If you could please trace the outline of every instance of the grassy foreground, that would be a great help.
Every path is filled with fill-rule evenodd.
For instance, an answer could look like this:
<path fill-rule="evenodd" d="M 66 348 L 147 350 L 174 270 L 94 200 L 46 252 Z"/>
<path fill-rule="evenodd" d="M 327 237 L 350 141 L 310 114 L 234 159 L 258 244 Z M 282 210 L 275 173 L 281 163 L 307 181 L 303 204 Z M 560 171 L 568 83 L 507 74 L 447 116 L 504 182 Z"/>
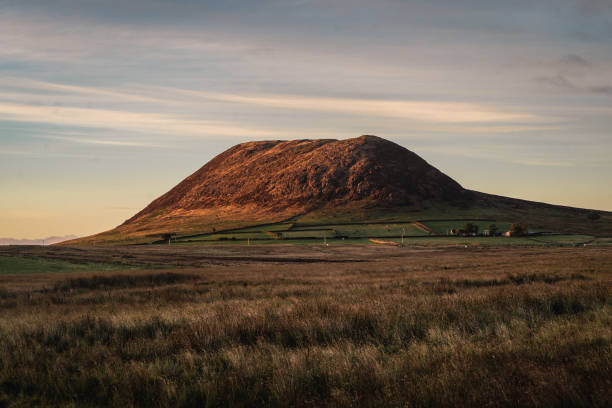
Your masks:
<path fill-rule="evenodd" d="M 507 248 L 471 250 L 390 250 L 365 262 L 302 265 L 242 263 L 167 270 L 128 270 L 120 272 L 0 276 L 0 406 L 344 406 L 612 406 L 612 253 L 606 248 Z"/>

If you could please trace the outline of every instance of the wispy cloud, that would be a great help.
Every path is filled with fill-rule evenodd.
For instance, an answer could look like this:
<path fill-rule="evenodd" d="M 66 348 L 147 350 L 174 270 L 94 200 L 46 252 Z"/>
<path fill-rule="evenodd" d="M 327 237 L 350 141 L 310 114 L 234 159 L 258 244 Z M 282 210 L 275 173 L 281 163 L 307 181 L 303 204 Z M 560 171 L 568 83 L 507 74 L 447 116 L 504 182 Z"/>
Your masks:
<path fill-rule="evenodd" d="M 604 85 L 605 86 L 598 86 L 590 87 L 589 89 L 593 92 L 606 95 L 612 95 L 612 86 L 608 86 Z"/>
<path fill-rule="evenodd" d="M 583 68 L 592 66 L 591 62 L 579 55 L 573 54 L 568 54 L 560 58 L 559 63 L 561 66 L 570 67 L 574 67 Z"/>
<path fill-rule="evenodd" d="M 571 92 L 572 94 L 579 93 L 585 94 L 589 93 L 602 94 L 607 94 L 612 87 L 608 86 L 611 79 L 608 68 L 600 66 L 593 61 L 576 54 L 567 54 L 555 61 L 542 64 L 541 68 L 553 71 L 534 76 L 533 80 L 537 83 L 553 90 Z"/>
<path fill-rule="evenodd" d="M 199 136 L 228 136 L 244 138 L 273 138 L 344 137 L 335 129 L 307 129 L 286 123 L 282 129 L 265 129 L 255 122 L 237 125 L 229 121 L 209 120 L 211 106 L 214 110 L 220 107 L 227 112 L 245 112 L 264 109 L 275 115 L 280 110 L 301 111 L 306 118 L 318 113 L 346 114 L 365 118 L 396 119 L 403 120 L 410 129 L 434 132 L 463 132 L 496 134 L 551 129 L 551 125 L 545 123 L 544 118 L 530 114 L 483 104 L 456 102 L 409 100 L 391 100 L 321 96 L 262 94 L 243 94 L 196 91 L 165 87 L 139 87 L 120 90 L 90 86 L 79 86 L 20 78 L 4 78 L 0 83 L 14 92 L 0 94 L 0 119 L 33 123 L 117 130 L 160 135 L 168 135 L 172 138 Z M 63 140 L 78 143 L 121 146 L 163 147 L 150 141 L 109 139 L 105 137 L 89 138 L 63 133 Z M 120 110 L 105 108 L 114 105 L 119 101 L 129 102 Z M 94 107 L 82 107 L 84 101 L 93 101 Z M 169 107 L 178 108 L 182 113 L 167 112 Z"/>
<path fill-rule="evenodd" d="M 442 102 L 418 100 L 396 100 L 366 99 L 285 95 L 243 95 L 195 91 L 165 88 L 169 92 L 211 100 L 236 103 L 275 108 L 374 116 L 375 117 L 387 117 L 402 118 L 417 121 L 445 123 L 474 123 L 497 122 L 530 122 L 538 119 L 535 115 L 521 112 L 515 112 L 485 105 L 459 102 Z"/>
<path fill-rule="evenodd" d="M 116 140 L 94 139 L 89 138 L 85 137 L 72 137 L 52 136 L 46 137 L 43 138 L 70 142 L 83 144 L 100 145 L 110 146 L 133 147 L 163 148 L 168 149 L 172 147 L 169 145 L 165 145 L 154 143 L 147 142 L 125 141 Z"/>
<path fill-rule="evenodd" d="M 505 156 L 500 154 L 500 148 L 482 147 L 474 147 L 468 148 L 461 146 L 424 146 L 419 148 L 419 151 L 424 152 L 440 153 L 446 155 L 463 157 L 471 159 L 475 159 L 494 160 L 501 163 L 516 164 L 532 167 L 576 167 L 575 160 L 552 160 L 543 156 L 529 155 L 531 156 L 509 155 Z M 504 150 L 516 150 L 510 148 Z"/>
<path fill-rule="evenodd" d="M 74 94 L 104 97 L 109 101 L 127 101 L 153 103 L 159 105 L 180 105 L 197 109 L 202 100 L 237 104 L 268 108 L 337 113 L 382 117 L 402 118 L 416 121 L 446 123 L 489 123 L 508 122 L 531 122 L 541 119 L 532 114 L 487 105 L 459 102 L 414 100 L 392 100 L 319 96 L 264 94 L 240 94 L 196 91 L 164 87 L 154 87 L 130 91 L 120 91 L 88 86 L 78 86 L 19 78 L 0 79 L 0 84 L 37 91 L 60 91 L 67 97 Z M 5 95 L 19 96 L 19 92 Z"/>
<path fill-rule="evenodd" d="M 554 75 L 544 75 L 535 77 L 534 80 L 539 83 L 543 84 L 551 88 L 567 90 L 574 90 L 578 87 L 568 78 L 564 74 L 558 73 Z"/>
<path fill-rule="evenodd" d="M 508 162 L 529 166 L 536 167 L 575 167 L 575 164 L 573 162 L 563 161 L 558 161 L 542 159 L 523 160 L 520 159 L 516 160 L 512 160 Z"/>
<path fill-rule="evenodd" d="M 166 99 L 138 94 L 136 93 L 123 92 L 104 88 L 85 86 L 70 85 L 45 81 L 34 80 L 26 78 L 11 77 L 0 78 L 0 83 L 3 87 L 22 90 L 25 89 L 38 92 L 43 91 L 50 91 L 66 95 L 79 94 L 104 97 L 114 101 L 120 100 L 125 101 L 153 103 L 160 103 L 167 104 L 172 102 Z M 7 95 L 4 91 L 0 96 Z M 20 95 L 16 92 L 11 95 Z"/>
<path fill-rule="evenodd" d="M 0 119 L 70 126 L 116 129 L 172 135 L 199 136 L 209 136 L 213 135 L 222 136 L 257 137 L 279 137 L 287 133 L 277 131 L 252 128 L 240 127 L 220 122 L 199 120 L 177 115 L 119 111 L 104 109 L 92 109 L 72 107 L 46 106 L 0 103 Z"/>

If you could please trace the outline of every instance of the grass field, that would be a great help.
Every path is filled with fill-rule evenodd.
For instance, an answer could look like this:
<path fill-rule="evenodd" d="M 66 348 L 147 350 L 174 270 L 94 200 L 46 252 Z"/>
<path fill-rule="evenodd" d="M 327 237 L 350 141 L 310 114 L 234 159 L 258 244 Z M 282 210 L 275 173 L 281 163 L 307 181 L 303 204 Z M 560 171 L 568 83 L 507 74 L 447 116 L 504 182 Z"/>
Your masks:
<path fill-rule="evenodd" d="M 493 220 L 502 230 L 502 225 L 506 226 L 515 222 L 520 222 L 524 224 L 532 231 L 547 231 L 574 234 L 578 233 L 609 237 L 612 233 L 612 212 L 599 212 L 602 218 L 594 222 L 587 219 L 587 211 L 565 207 L 558 207 L 539 204 L 508 200 L 502 197 L 488 196 L 487 202 L 471 205 L 464 208 L 451 206 L 445 206 L 438 203 L 433 203 L 417 210 L 409 208 L 397 208 L 388 210 L 378 209 L 364 209 L 354 208 L 343 211 L 337 208 L 324 208 L 296 217 L 291 221 L 299 225 L 316 225 L 364 222 L 400 222 L 457 220 L 453 222 L 453 226 L 461 228 L 467 220 Z M 487 227 L 492 222 L 487 221 L 480 227 Z M 445 233 L 446 228 L 441 228 L 439 233 Z"/>
<path fill-rule="evenodd" d="M 495 220 L 481 220 L 459 219 L 460 220 L 422 221 L 427 227 L 431 228 L 434 233 L 440 235 L 447 235 L 451 229 L 462 229 L 468 222 L 479 227 L 479 231 L 487 230 L 492 223 L 497 227 L 499 232 L 509 231 L 511 224 L 507 222 L 499 222 Z"/>
<path fill-rule="evenodd" d="M 455 240 L 451 241 L 440 239 L 433 241 L 420 239 L 419 237 L 440 236 L 446 236 L 451 229 L 461 229 L 467 222 L 478 226 L 481 231 L 489 228 L 490 224 L 495 224 L 499 231 L 508 231 L 511 223 L 493 220 L 473 219 L 467 219 L 426 220 L 410 222 L 374 222 L 323 224 L 303 223 L 287 223 L 269 224 L 252 227 L 184 237 L 176 237 L 175 243 L 193 243 L 208 244 L 231 243 L 243 245 L 245 240 L 249 244 L 258 244 L 275 243 L 280 240 L 284 243 L 307 244 L 317 243 L 323 240 L 331 244 L 365 243 L 370 238 L 397 238 L 403 236 L 408 237 L 404 242 L 409 245 L 432 245 L 454 243 L 477 245 L 511 245 L 572 244 L 593 241 L 593 236 L 583 235 L 555 235 L 543 236 L 535 240 L 520 239 L 508 240 L 472 238 L 459 242 Z"/>
<path fill-rule="evenodd" d="M 424 245 L 429 246 L 458 244 L 463 245 L 499 245 L 504 246 L 527 245 L 574 245 L 584 243 L 596 243 L 600 246 L 607 238 L 586 234 L 561 234 L 551 235 L 555 230 L 545 230 L 549 235 L 509 240 L 494 239 L 477 237 L 459 240 L 446 240 L 440 237 L 448 235 L 451 229 L 462 229 L 468 222 L 478 226 L 480 231 L 484 231 L 494 224 L 499 232 L 504 232 L 510 229 L 511 221 L 487 217 L 487 212 L 482 209 L 471 216 L 449 218 L 449 215 L 438 209 L 412 214 L 400 211 L 396 213 L 373 210 L 367 210 L 362 214 L 357 211 L 349 217 L 336 212 L 327 216 L 325 212 L 317 212 L 293 218 L 293 220 L 213 232 L 196 235 L 176 236 L 172 241 L 179 244 L 211 244 L 260 245 L 281 243 L 302 245 L 319 244 L 321 240 L 329 244 L 349 244 L 369 242 L 369 238 L 395 239 L 405 235 L 405 245 Z M 543 231 L 544 224 L 535 223 L 527 225 L 530 231 Z M 370 218 L 366 220 L 358 218 L 366 214 Z M 527 216 L 518 216 L 515 220 L 524 220 Z M 561 222 L 558 226 L 563 230 Z M 435 240 L 428 239 L 435 236 Z"/>
<path fill-rule="evenodd" d="M 78 272 L 94 271 L 110 271 L 125 268 L 114 264 L 92 263 L 80 263 L 57 260 L 51 260 L 40 258 L 27 258 L 11 256 L 0 256 L 0 275 L 11 274 L 54 273 L 80 271 Z"/>
<path fill-rule="evenodd" d="M 332 228 L 337 231 L 338 235 L 354 238 L 356 238 L 399 236 L 403 233 L 405 235 L 427 235 L 427 232 L 419 228 L 412 223 L 390 223 L 388 224 L 363 224 L 341 225 L 333 226 Z"/>
<path fill-rule="evenodd" d="M 2 255 L 37 257 L 52 265 L 61 259 L 70 264 L 77 258 L 91 265 L 104 261 L 131 264 L 132 269 L 117 271 L 98 270 L 41 273 L 41 268 L 24 269 L 13 275 L 0 275 L 0 406 L 18 407 L 27 406 L 417 406 L 608 406 L 612 405 L 612 252 L 606 247 L 563 247 L 403 248 L 367 245 L 337 246 L 256 246 L 252 247 L 166 246 L 74 249 L 41 247 L 0 249 Z M 142 265 L 159 264 L 175 268 L 154 270 Z"/>
<path fill-rule="evenodd" d="M 370 224 L 366 223 L 354 224 L 328 224 L 315 226 L 311 225 L 297 225 L 293 223 L 280 223 L 252 227 L 186 237 L 177 237 L 176 242 L 180 243 L 187 242 L 204 242 L 241 241 L 250 240 L 257 241 L 274 240 L 327 239 L 339 238 L 358 239 L 366 239 L 372 237 L 397 237 L 403 235 L 429 235 L 426 231 L 412 223 L 378 223 Z"/>
<path fill-rule="evenodd" d="M 433 248 L 453 246 L 514 247 L 521 246 L 525 247 L 544 246 L 552 247 L 561 246 L 591 245 L 608 246 L 612 245 L 612 240 L 605 238 L 597 238 L 581 235 L 564 235 L 559 237 L 552 235 L 550 240 L 545 237 L 532 238 L 528 237 L 448 237 L 444 236 L 436 237 L 425 236 L 421 237 L 408 237 L 403 240 L 403 245 L 407 247 L 429 247 Z M 274 246 L 279 245 L 318 246 L 325 244 L 333 246 L 350 245 L 376 245 L 367 238 L 328 238 L 331 234 L 323 238 L 324 232 L 320 231 L 313 231 L 310 237 L 300 234 L 298 239 L 289 237 L 282 240 L 272 239 L 260 240 L 256 239 L 246 240 L 203 240 L 186 243 L 188 245 L 205 245 L 214 247 L 220 244 L 238 246 L 256 245 Z M 401 244 L 402 240 L 396 236 L 388 237 L 381 236 L 386 241 Z"/>
<path fill-rule="evenodd" d="M 594 237 L 586 235 L 551 235 L 539 236 L 532 238 L 536 241 L 540 241 L 550 243 L 571 244 L 575 244 L 588 243 L 596 240 Z"/>
<path fill-rule="evenodd" d="M 241 246 L 250 245 L 320 245 L 324 243 L 331 245 L 372 244 L 369 238 L 382 238 L 390 242 L 402 243 L 407 246 L 426 246 L 431 247 L 455 245 L 484 246 L 555 246 L 587 244 L 592 245 L 612 245 L 612 240 L 604 237 L 596 237 L 580 234 L 546 235 L 530 237 L 468 237 L 437 235 L 430 235 L 425 231 L 411 224 L 372 224 L 358 225 L 333 225 L 317 227 L 304 227 L 300 229 L 285 231 L 280 236 L 273 232 L 235 232 L 223 234 L 212 234 L 195 238 L 189 238 L 184 240 L 178 239 L 175 243 L 193 245 L 211 245 L 228 244 Z M 402 242 L 401 237 L 403 231 L 405 236 Z"/>
<path fill-rule="evenodd" d="M 438 247 L 448 245 L 488 246 L 493 247 L 524 246 L 528 247 L 533 246 L 569 246 L 592 245 L 612 245 L 612 240 L 605 238 L 598 238 L 586 235 L 542 235 L 544 236 L 524 237 L 447 237 L 443 236 L 439 237 L 429 237 L 425 238 L 411 237 L 404 240 L 404 245 L 409 246 L 413 245 L 420 246 Z M 397 238 L 389 240 L 399 243 L 401 241 Z"/>

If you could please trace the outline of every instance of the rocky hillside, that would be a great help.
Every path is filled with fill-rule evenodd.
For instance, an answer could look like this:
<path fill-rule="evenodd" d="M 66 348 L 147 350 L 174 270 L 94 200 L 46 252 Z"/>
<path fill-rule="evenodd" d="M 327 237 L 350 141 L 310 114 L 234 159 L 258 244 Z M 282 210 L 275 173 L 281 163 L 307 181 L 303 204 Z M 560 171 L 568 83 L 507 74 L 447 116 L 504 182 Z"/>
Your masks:
<path fill-rule="evenodd" d="M 430 165 L 414 153 L 396 144 L 376 136 L 363 136 L 346 140 L 313 140 L 249 142 L 237 145 L 219 155 L 126 222 L 130 224 L 150 215 L 161 212 L 166 214 L 183 211 L 229 207 L 252 207 L 269 211 L 308 210 L 323 205 L 338 205 L 359 201 L 370 206 L 394 206 L 409 205 L 420 199 L 453 201 L 465 191 L 459 184 Z"/>

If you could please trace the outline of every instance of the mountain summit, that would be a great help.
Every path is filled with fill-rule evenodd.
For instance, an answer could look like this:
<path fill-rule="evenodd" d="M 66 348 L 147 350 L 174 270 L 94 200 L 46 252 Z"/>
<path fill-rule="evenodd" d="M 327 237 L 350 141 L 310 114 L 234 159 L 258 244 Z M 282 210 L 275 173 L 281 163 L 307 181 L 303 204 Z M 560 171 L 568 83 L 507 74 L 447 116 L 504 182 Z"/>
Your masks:
<path fill-rule="evenodd" d="M 412 152 L 394 143 L 376 136 L 368 135 L 345 140 L 324 139 L 320 140 L 266 141 L 243 143 L 235 146 L 217 156 L 171 190 L 154 201 L 125 224 L 130 224 L 151 214 L 162 212 L 168 214 L 205 209 L 232 207 L 242 207 L 260 210 L 280 211 L 293 210 L 298 211 L 309 210 L 325 205 L 339 205 L 358 202 L 368 206 L 399 206 L 410 205 L 423 199 L 451 201 L 464 191 L 460 185 Z"/>

